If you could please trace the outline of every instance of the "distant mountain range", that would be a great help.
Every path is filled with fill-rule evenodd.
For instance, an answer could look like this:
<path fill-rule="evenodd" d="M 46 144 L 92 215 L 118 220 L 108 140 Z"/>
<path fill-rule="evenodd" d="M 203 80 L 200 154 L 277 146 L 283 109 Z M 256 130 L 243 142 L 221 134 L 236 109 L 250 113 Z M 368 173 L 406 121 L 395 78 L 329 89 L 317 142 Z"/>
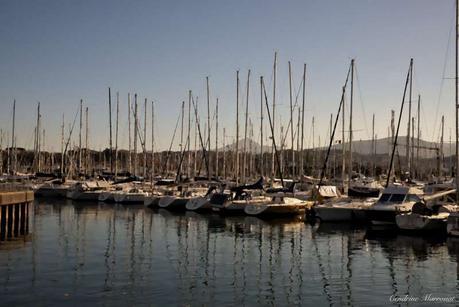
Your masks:
<path fill-rule="evenodd" d="M 440 143 L 419 140 L 419 154 L 421 158 L 431 158 L 436 156 L 436 150 L 433 148 L 440 148 Z M 353 140 L 353 152 L 361 154 L 371 154 L 372 140 Z M 385 138 L 376 140 L 376 154 L 389 154 L 392 150 L 392 146 L 390 138 Z M 406 156 L 406 136 L 400 136 L 397 141 L 398 154 L 401 156 Z M 246 147 L 248 152 L 259 153 L 261 148 L 260 144 L 248 138 Z M 445 142 L 444 145 L 444 155 L 447 156 L 454 154 L 454 146 L 450 146 L 450 144 Z M 220 148 L 221 151 L 225 149 L 228 151 L 232 151 L 236 149 L 236 142 L 225 146 L 225 148 Z M 243 152 L 244 139 L 239 140 L 239 150 Z M 271 151 L 271 144 L 267 145 L 263 145 L 265 153 Z M 334 144 L 333 149 L 341 150 L 343 144 Z M 320 147 L 315 150 L 326 150 L 326 147 Z M 415 146 L 417 146 L 417 138 L 414 141 Z M 416 156 L 417 149 L 414 148 L 415 152 L 414 153 Z M 344 144 L 348 147 L 348 142 Z M 307 148 L 304 150 L 309 150 L 312 148 Z"/>

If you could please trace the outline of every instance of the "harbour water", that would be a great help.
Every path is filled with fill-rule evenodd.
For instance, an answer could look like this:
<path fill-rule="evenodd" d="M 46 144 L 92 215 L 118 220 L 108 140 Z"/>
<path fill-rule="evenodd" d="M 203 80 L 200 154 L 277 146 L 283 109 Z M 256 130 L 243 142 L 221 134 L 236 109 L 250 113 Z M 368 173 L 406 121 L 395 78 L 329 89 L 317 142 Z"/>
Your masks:
<path fill-rule="evenodd" d="M 352 227 L 348 224 L 333 224 L 311 225 L 302 221 L 283 220 L 271 221 L 250 217 L 222 217 L 212 214 L 199 214 L 190 212 L 176 214 L 163 210 L 155 211 L 139 206 L 126 206 L 96 203 L 74 203 L 65 200 L 37 201 L 31 222 L 31 234 L 26 241 L 0 245 L 0 289 L 1 305 L 53 305 L 57 306 L 81 304 L 114 305 L 215 305 L 219 306 L 240 305 L 379 305 L 393 303 L 396 298 L 423 298 L 427 295 L 442 297 L 459 296 L 459 240 L 451 238 L 426 238 L 403 235 L 386 230 L 369 230 L 364 226 Z"/>

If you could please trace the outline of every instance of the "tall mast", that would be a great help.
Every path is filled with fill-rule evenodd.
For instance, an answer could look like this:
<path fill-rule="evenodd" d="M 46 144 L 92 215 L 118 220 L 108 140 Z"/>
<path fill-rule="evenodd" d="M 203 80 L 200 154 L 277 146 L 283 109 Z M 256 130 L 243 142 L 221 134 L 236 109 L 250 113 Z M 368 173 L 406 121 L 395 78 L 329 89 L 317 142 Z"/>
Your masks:
<path fill-rule="evenodd" d="M 348 181 L 348 187 L 350 186 L 352 179 L 352 169 L 353 171 L 352 165 L 353 167 L 352 160 L 352 147 L 353 129 L 352 125 L 353 121 L 353 91 L 354 71 L 354 59 L 352 59 L 351 62 L 351 79 L 350 100 L 350 104 L 349 109 L 350 113 L 349 126 L 349 150 Z"/>
<path fill-rule="evenodd" d="M 290 124 L 291 138 L 291 146 L 292 162 L 291 160 L 292 168 L 292 179 L 295 175 L 295 162 L 294 141 L 294 132 L 293 111 L 292 90 L 292 78 L 291 67 L 291 63 L 292 62 L 288 61 L 289 82 L 289 92 L 290 112 L 290 118 L 291 126 Z"/>
<path fill-rule="evenodd" d="M 276 91 L 276 84 L 277 64 L 277 53 L 276 51 L 274 57 L 273 78 L 273 89 L 272 118 L 272 128 L 275 132 L 275 111 Z M 272 151 L 271 168 L 271 172 L 273 179 L 275 176 L 275 157 L 274 142 L 273 142 L 271 150 Z M 273 131 L 272 137 L 274 138 L 275 137 L 275 133 Z"/>
<path fill-rule="evenodd" d="M 185 103 L 186 102 L 182 101 L 181 110 L 181 125 L 180 142 L 180 155 L 182 155 L 184 149 L 183 146 L 184 145 L 183 142 L 184 122 L 184 113 Z M 180 166 L 180 172 L 181 174 L 183 169 L 182 167 L 182 163 Z"/>
<path fill-rule="evenodd" d="M 329 136 L 330 140 L 332 138 L 333 130 L 333 113 L 330 114 L 329 131 Z M 330 162 L 329 169 L 329 178 L 332 178 L 332 170 L 333 166 Z M 333 148 L 333 142 L 330 149 L 331 151 Z"/>
<path fill-rule="evenodd" d="M 440 147 L 440 166 L 441 164 L 439 176 L 440 177 L 444 174 L 442 174 L 444 163 L 444 116 L 442 116 L 441 121 L 441 130 Z"/>
<path fill-rule="evenodd" d="M 153 179 L 155 171 L 154 151 L 154 123 L 155 125 L 154 118 L 154 101 L 151 101 L 152 114 L 151 117 L 151 178 L 151 183 L 153 186 Z"/>
<path fill-rule="evenodd" d="M 373 112 L 372 121 L 372 143 L 371 150 L 372 160 L 371 167 L 372 165 L 372 170 L 371 172 L 372 176 L 375 176 L 375 155 L 376 148 L 375 137 L 375 115 Z"/>
<path fill-rule="evenodd" d="M 243 154 L 243 159 L 242 176 L 242 180 L 245 184 L 246 181 L 247 161 L 247 147 L 248 117 L 248 112 L 249 94 L 249 90 L 250 72 L 250 68 L 248 71 L 247 79 L 246 100 L 245 121 L 244 135 Z"/>
<path fill-rule="evenodd" d="M 236 158 L 236 168 L 235 166 L 236 172 L 236 184 L 240 183 L 239 182 L 239 71 L 237 71 L 237 75 L 236 98 L 236 148 L 235 152 Z"/>
<path fill-rule="evenodd" d="M 421 124 L 420 119 L 420 107 L 421 97 L 422 96 L 418 95 L 418 99 L 417 114 L 417 139 L 416 158 L 416 165 L 418 169 L 417 171 L 419 172 L 419 168 L 420 164 L 419 159 L 419 155 L 420 137 L 420 128 Z"/>
<path fill-rule="evenodd" d="M 218 179 L 219 174 L 218 151 L 218 102 L 219 102 L 217 97 L 216 102 L 216 121 L 215 132 L 216 130 L 215 137 L 215 175 Z"/>
<path fill-rule="evenodd" d="M 459 105 L 459 99 L 458 72 L 459 68 L 458 61 L 458 51 L 459 45 L 458 47 L 459 25 L 459 0 L 456 0 L 456 25 L 455 42 L 456 40 L 455 49 L 455 95 L 456 131 L 456 146 L 455 150 L 456 154 L 456 166 L 455 170 L 456 188 L 456 202 L 459 203 L 459 171 L 458 173 L 459 165 L 459 115 L 458 111 Z"/>
<path fill-rule="evenodd" d="M 210 110 L 210 102 L 209 83 L 209 79 L 207 75 L 206 79 L 207 99 L 207 131 L 208 129 L 207 137 L 208 153 L 209 159 L 207 160 L 208 166 L 208 172 L 209 170 L 208 176 L 209 181 L 211 177 L 210 155 L 211 147 L 211 139 L 210 135 L 211 131 Z"/>
<path fill-rule="evenodd" d="M 147 119 L 147 98 L 145 98 L 144 103 L 144 125 L 143 144 L 143 173 L 144 183 L 146 178 L 147 172 L 147 156 L 146 145 L 147 145 L 146 141 L 146 137 Z"/>
<path fill-rule="evenodd" d="M 188 159 L 187 166 L 187 177 L 190 178 L 191 176 L 191 157 L 190 144 L 191 124 L 191 90 L 189 90 L 188 105 L 188 123 L 187 142 Z"/>
<path fill-rule="evenodd" d="M 89 129 L 88 108 L 89 107 L 86 107 L 85 114 L 85 127 L 86 125 L 85 132 L 85 173 L 88 174 L 89 166 L 89 151 L 88 144 L 89 136 L 88 138 Z"/>
<path fill-rule="evenodd" d="M 138 108 L 137 99 L 137 94 L 135 94 L 134 97 L 134 154 L 134 161 L 133 170 L 134 176 L 137 175 L 137 143 L 138 127 L 137 120 L 138 122 L 137 112 Z"/>
<path fill-rule="evenodd" d="M 408 119 L 408 127 L 406 143 L 406 151 L 407 165 L 410 178 L 412 176 L 411 161 L 411 151 L 410 140 L 411 126 L 410 128 L 411 121 L 411 117 L 412 97 L 412 76 L 413 60 L 411 59 L 410 71 L 409 88 Z"/>
<path fill-rule="evenodd" d="M 296 148 L 297 152 L 300 152 L 300 129 L 301 113 L 301 109 L 302 108 L 298 107 L 298 112 L 297 125 L 296 129 L 297 133 L 297 144 Z M 297 170 L 296 173 L 298 177 L 300 174 L 298 167 L 298 163 L 297 161 L 296 168 Z"/>
<path fill-rule="evenodd" d="M 315 146 L 315 116 L 313 116 L 312 119 L 312 175 L 314 176 L 316 169 L 316 163 Z"/>
<path fill-rule="evenodd" d="M 110 172 L 112 175 L 113 171 L 113 164 L 112 153 L 113 149 L 112 136 L 112 114 L 111 109 L 112 111 L 111 104 L 111 90 L 109 86 L 109 145 L 110 149 L 109 154 Z"/>
<path fill-rule="evenodd" d="M 117 100 L 116 103 L 116 117 L 115 136 L 115 178 L 117 177 L 118 173 L 118 141 L 119 123 L 119 92 L 117 92 L 116 95 Z"/>
<path fill-rule="evenodd" d="M 12 132 L 11 147 L 13 151 L 12 154 L 12 161 L 13 161 L 12 165 L 13 165 L 12 169 L 12 173 L 15 174 L 17 171 L 17 159 L 16 152 L 15 133 L 15 122 L 16 104 L 16 100 L 14 100 L 13 103 L 13 115 L 12 128 Z M 0 162 L 3 163 L 3 161 Z"/>
<path fill-rule="evenodd" d="M 226 136 L 226 131 L 224 127 L 223 129 L 223 178 L 226 179 L 226 140 L 225 142 Z"/>
<path fill-rule="evenodd" d="M 65 123 L 64 112 L 62 115 L 61 138 L 61 176 L 63 179 L 64 175 L 64 141 L 64 137 Z"/>
<path fill-rule="evenodd" d="M 304 172 L 304 152 L 303 154 L 304 146 L 304 124 L 305 96 L 305 92 L 306 72 L 306 64 L 304 64 L 303 75 L 303 91 L 302 96 L 301 121 L 301 139 L 300 158 L 300 174 L 301 176 Z"/>
<path fill-rule="evenodd" d="M 81 174 L 82 168 L 82 134 L 83 112 L 83 101 L 84 100 L 80 99 L 80 107 L 79 130 L 79 138 L 78 157 L 78 175 Z"/>
<path fill-rule="evenodd" d="M 263 147 L 263 86 L 262 88 L 263 82 L 263 78 L 261 75 L 260 80 L 260 128 L 260 175 L 263 176 L 264 176 L 264 166 Z"/>
<path fill-rule="evenodd" d="M 198 96 L 196 96 L 195 111 L 196 114 L 194 122 L 195 123 L 194 136 L 194 159 L 193 164 L 194 162 L 193 169 L 193 175 L 196 176 L 197 174 L 197 146 L 198 128 Z"/>
<path fill-rule="evenodd" d="M 128 157 L 128 169 L 129 173 L 132 173 L 132 163 L 131 144 L 131 104 L 130 93 L 128 93 L 128 136 L 128 152 L 129 150 Z"/>
<path fill-rule="evenodd" d="M 344 192 L 345 188 L 345 179 L 346 169 L 346 165 L 345 136 L 345 98 L 343 98 L 342 119 L 342 140 L 341 144 L 342 154 L 342 164 L 341 173 L 342 179 L 341 177 L 343 190 Z"/>
<path fill-rule="evenodd" d="M 40 106 L 40 102 L 38 102 L 37 117 L 37 127 L 36 131 L 37 137 L 37 172 L 40 172 L 41 168 L 40 157 L 40 131 L 41 121 Z"/>

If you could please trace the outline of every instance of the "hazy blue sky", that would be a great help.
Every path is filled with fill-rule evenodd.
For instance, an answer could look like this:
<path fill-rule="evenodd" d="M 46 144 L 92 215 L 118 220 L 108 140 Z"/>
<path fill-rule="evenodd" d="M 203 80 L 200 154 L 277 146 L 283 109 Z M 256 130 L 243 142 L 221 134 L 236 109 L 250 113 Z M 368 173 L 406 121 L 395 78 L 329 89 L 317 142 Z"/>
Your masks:
<path fill-rule="evenodd" d="M 300 85 L 303 63 L 308 65 L 306 124 L 306 141 L 310 142 L 311 116 L 316 116 L 317 143 L 320 134 L 322 144 L 328 131 L 330 113 L 336 114 L 342 84 L 351 58 L 356 58 L 358 80 L 355 92 L 355 139 L 369 139 L 372 113 L 376 113 L 377 135 L 386 137 L 392 107 L 398 112 L 410 57 L 414 58 L 414 94 L 422 94 L 423 137 L 429 139 L 438 139 L 439 121 L 435 115 L 439 104 L 439 114 L 446 114 L 446 140 L 454 121 L 453 82 L 450 78 L 454 72 L 453 50 L 454 0 L 396 0 L 374 1 L 369 0 L 247 1 L 4 1 L 0 2 L 0 128 L 10 131 L 13 98 L 17 100 L 18 146 L 32 147 L 36 102 L 41 102 L 46 131 L 46 146 L 59 151 L 61 117 L 64 112 L 68 124 L 74 118 L 81 97 L 90 111 L 90 144 L 97 149 L 108 145 L 108 87 L 112 87 L 113 101 L 118 90 L 121 98 L 120 143 L 127 147 L 127 92 L 138 93 L 141 102 L 145 97 L 156 102 L 156 137 L 160 148 L 168 147 L 182 99 L 186 101 L 189 88 L 199 97 L 200 111 L 205 109 L 205 76 L 209 76 L 212 106 L 220 99 L 220 128 L 226 127 L 229 137 L 235 136 L 236 69 L 241 71 L 241 97 L 245 96 L 247 70 L 252 69 L 250 101 L 250 115 L 255 127 L 255 138 L 259 138 L 259 76 L 264 75 L 270 93 L 274 50 L 278 52 L 278 86 L 279 118 L 287 127 L 288 111 L 288 85 L 287 62 L 292 61 L 295 93 Z M 406 133 L 405 122 L 402 131 Z"/>

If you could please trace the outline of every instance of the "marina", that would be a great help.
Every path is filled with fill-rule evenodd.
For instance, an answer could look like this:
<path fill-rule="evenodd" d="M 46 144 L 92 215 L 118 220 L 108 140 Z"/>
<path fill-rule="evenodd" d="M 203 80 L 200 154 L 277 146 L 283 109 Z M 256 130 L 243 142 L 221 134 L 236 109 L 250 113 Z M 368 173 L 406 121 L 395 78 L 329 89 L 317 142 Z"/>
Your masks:
<path fill-rule="evenodd" d="M 0 53 L 0 64 L 8 72 L 0 75 L 0 306 L 116 305 L 201 306 L 308 306 L 457 305 L 459 298 L 459 0 L 433 4 L 426 0 L 389 1 L 370 5 L 368 1 L 280 3 L 268 0 L 264 5 L 266 19 L 252 2 L 235 5 L 212 3 L 113 3 L 103 8 L 100 3 L 75 5 L 50 3 L 0 4 L 0 21 L 9 24 L 0 35 L 7 54 Z"/>

